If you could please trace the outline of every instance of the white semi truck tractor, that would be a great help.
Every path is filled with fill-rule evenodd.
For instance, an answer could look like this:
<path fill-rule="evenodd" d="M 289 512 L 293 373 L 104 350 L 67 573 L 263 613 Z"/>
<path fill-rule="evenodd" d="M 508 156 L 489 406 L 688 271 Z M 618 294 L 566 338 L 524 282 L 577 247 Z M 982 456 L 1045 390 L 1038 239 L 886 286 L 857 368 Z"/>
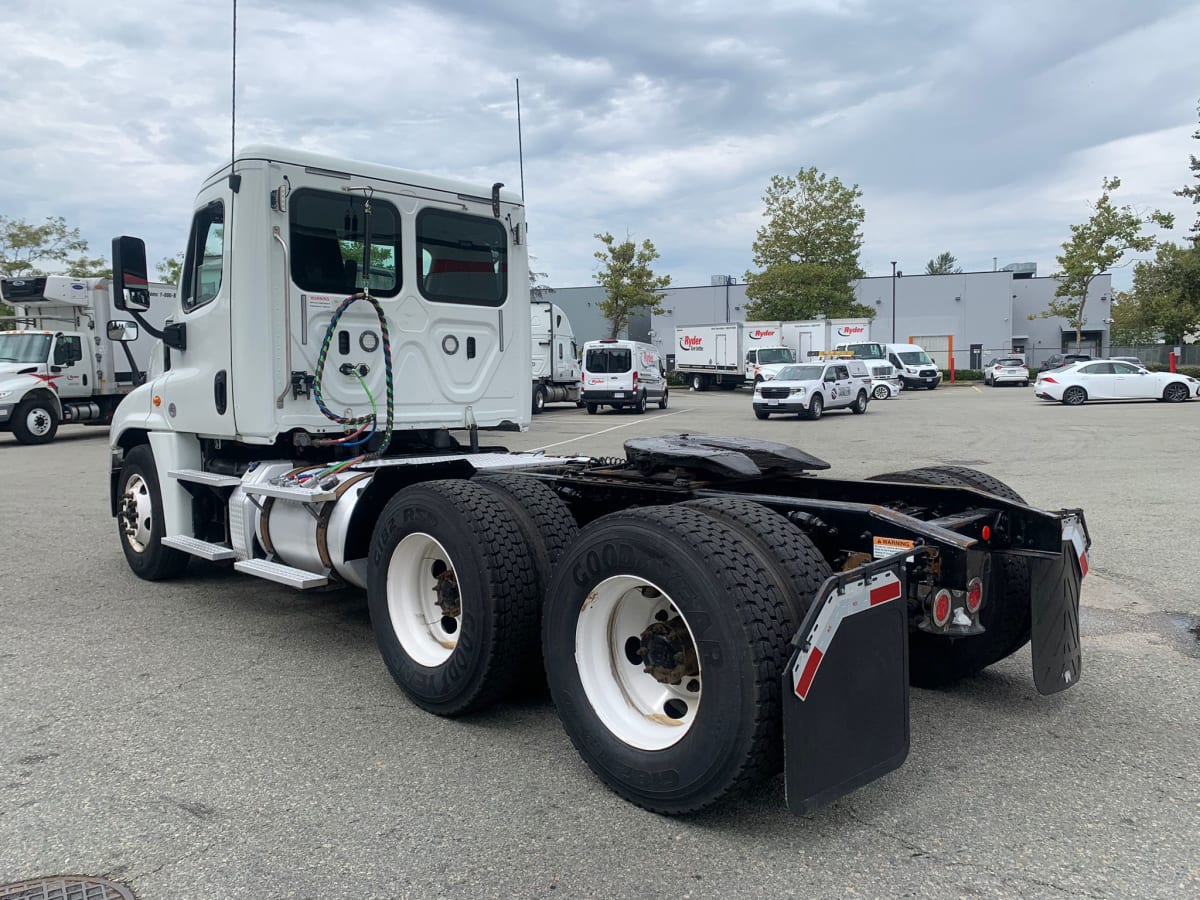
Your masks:
<path fill-rule="evenodd" d="M 178 296 L 165 302 L 148 295 L 144 244 L 130 236 L 114 239 L 115 301 L 135 323 L 160 302 L 169 304 L 163 365 L 122 401 L 112 424 L 111 500 L 120 544 L 132 571 L 149 582 L 181 576 L 196 558 L 301 590 L 344 584 L 363 589 L 383 662 L 412 703 L 438 716 L 466 716 L 544 677 L 567 734 L 599 779 L 629 801 L 667 815 L 695 811 L 783 769 L 789 808 L 805 813 L 898 767 L 909 750 L 909 685 L 949 685 L 1032 644 L 1035 683 L 1044 694 L 1070 687 L 1079 677 L 1078 603 L 1089 543 L 1081 510 L 1038 510 L 986 474 L 958 467 L 921 468 L 853 481 L 818 475 L 830 464 L 793 447 L 745 439 L 691 435 L 629 439 L 623 459 L 514 453 L 480 445 L 480 432 L 524 431 L 530 425 L 530 318 L 524 208 L 517 193 L 376 165 L 257 145 L 205 179 L 196 200 Z"/>

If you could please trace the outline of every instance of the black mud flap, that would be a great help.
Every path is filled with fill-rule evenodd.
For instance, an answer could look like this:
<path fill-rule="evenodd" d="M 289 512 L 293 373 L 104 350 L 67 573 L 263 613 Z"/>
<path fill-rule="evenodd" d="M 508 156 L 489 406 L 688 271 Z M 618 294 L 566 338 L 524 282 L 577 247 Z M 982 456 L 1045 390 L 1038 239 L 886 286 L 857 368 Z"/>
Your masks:
<path fill-rule="evenodd" d="M 1063 691 L 1078 682 L 1081 674 L 1081 649 L 1079 629 L 1079 607 L 1082 578 L 1086 575 L 1088 542 L 1082 516 L 1070 516 L 1063 520 L 1062 552 L 1057 560 L 1031 559 L 1029 565 L 1031 583 L 1032 627 L 1031 636 L 1034 680 L 1039 693 L 1045 695 Z"/>
<path fill-rule="evenodd" d="M 822 588 L 794 640 L 797 646 L 784 673 L 782 697 L 787 805 L 794 814 L 806 815 L 901 766 L 909 751 L 908 613 L 906 599 L 905 562 L 926 549 L 919 548 L 831 577 Z"/>

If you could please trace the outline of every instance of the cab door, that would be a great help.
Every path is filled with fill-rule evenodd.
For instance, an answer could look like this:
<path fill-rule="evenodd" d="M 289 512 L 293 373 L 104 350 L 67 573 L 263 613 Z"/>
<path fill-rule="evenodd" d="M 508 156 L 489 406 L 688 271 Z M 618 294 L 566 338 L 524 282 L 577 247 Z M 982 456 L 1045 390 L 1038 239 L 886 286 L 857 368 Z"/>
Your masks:
<path fill-rule="evenodd" d="M 56 339 L 51 358 L 50 373 L 60 398 L 65 399 L 76 399 L 90 396 L 93 391 L 93 380 L 90 360 L 84 358 L 82 337 L 78 334 L 59 334 Z"/>
<path fill-rule="evenodd" d="M 200 193 L 189 236 L 179 290 L 179 308 L 175 320 L 185 325 L 186 349 L 169 349 L 170 367 L 160 384 L 163 404 L 168 424 L 177 431 L 229 437 L 235 434 L 231 387 L 230 298 L 228 243 L 225 239 L 231 197 L 224 179 Z"/>

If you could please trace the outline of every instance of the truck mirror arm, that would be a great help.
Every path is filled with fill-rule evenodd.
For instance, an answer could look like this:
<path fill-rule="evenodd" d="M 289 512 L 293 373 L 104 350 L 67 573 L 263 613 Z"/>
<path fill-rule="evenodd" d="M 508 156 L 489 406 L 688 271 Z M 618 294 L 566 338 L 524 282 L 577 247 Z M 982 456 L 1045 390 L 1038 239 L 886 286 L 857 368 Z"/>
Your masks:
<path fill-rule="evenodd" d="M 129 364 L 130 368 L 132 382 L 134 386 L 139 386 L 145 383 L 146 379 L 146 373 L 142 372 L 138 367 L 131 350 L 127 342 L 120 342 L 121 347 Z"/>
<path fill-rule="evenodd" d="M 140 312 L 132 309 L 124 310 L 149 334 L 153 337 L 161 340 L 170 348 L 182 351 L 187 350 L 186 333 L 186 325 L 182 323 L 170 323 L 159 329 L 147 322 Z"/>

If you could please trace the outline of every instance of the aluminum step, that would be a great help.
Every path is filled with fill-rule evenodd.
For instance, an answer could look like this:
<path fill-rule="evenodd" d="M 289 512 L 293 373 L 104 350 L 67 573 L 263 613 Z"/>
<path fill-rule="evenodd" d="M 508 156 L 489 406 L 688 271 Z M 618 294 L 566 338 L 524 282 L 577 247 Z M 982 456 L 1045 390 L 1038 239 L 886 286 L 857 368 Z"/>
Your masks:
<path fill-rule="evenodd" d="M 236 476 L 198 470 L 185 469 L 168 471 L 168 476 L 177 480 L 201 484 L 213 487 L 235 487 L 241 484 L 241 478 Z"/>
<path fill-rule="evenodd" d="M 319 488 L 308 488 L 269 484 L 243 484 L 243 489 L 247 494 L 273 497 L 303 503 L 313 504 L 331 501 L 336 499 L 336 491 Z"/>
<path fill-rule="evenodd" d="M 161 542 L 163 546 L 182 551 L 194 556 L 210 561 L 221 561 L 235 558 L 235 551 L 226 545 L 212 543 L 189 536 L 171 536 L 163 538 Z"/>
<path fill-rule="evenodd" d="M 239 561 L 234 564 L 235 570 L 301 590 L 323 587 L 329 583 L 329 575 L 310 572 L 267 560 L 255 559 Z"/>

